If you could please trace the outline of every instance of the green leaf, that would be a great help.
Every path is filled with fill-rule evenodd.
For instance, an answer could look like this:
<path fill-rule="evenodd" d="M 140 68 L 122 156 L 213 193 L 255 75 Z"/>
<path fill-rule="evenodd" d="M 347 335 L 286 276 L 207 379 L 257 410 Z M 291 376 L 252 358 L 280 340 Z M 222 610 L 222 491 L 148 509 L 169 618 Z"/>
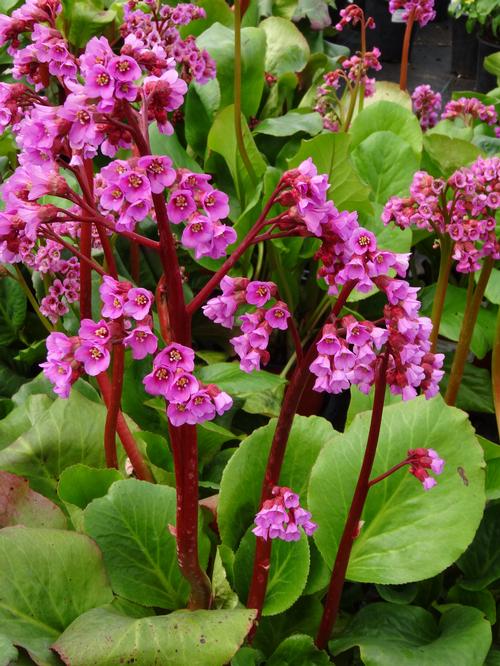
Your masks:
<path fill-rule="evenodd" d="M 497 77 L 497 80 L 500 80 L 500 51 L 491 54 L 484 58 L 483 65 L 486 70 L 487 71 Z"/>
<path fill-rule="evenodd" d="M 331 184 L 328 192 L 328 196 L 339 210 L 361 211 L 369 215 L 373 210 L 368 198 L 369 190 L 359 177 L 351 162 L 349 154 L 351 137 L 346 134 L 324 133 L 310 140 L 303 140 L 300 148 L 296 155 L 288 161 L 288 168 L 295 168 L 304 160 L 311 157 L 317 168 L 319 174 L 326 174 Z"/>
<path fill-rule="evenodd" d="M 442 616 L 438 627 L 431 613 L 419 607 L 376 603 L 368 606 L 361 610 L 338 639 L 331 641 L 330 648 L 335 655 L 359 645 L 362 661 L 365 666 L 387 666 L 392 663 L 404 666 L 482 666 L 491 644 L 491 628 L 481 612 L 474 608 L 458 606 L 449 609 Z"/>
<path fill-rule="evenodd" d="M 178 137 L 175 133 L 168 136 L 160 133 L 155 122 L 149 126 L 149 134 L 152 153 L 160 155 L 166 155 L 170 157 L 175 168 L 185 168 L 191 171 L 198 172 L 202 170 L 198 163 L 189 155 L 179 141 Z"/>
<path fill-rule="evenodd" d="M 485 291 L 485 295 L 488 300 L 492 303 L 499 305 L 500 303 L 500 269 L 493 268 L 492 272 Z"/>
<path fill-rule="evenodd" d="M 447 603 L 454 603 L 477 608 L 483 612 L 493 626 L 496 622 L 496 603 L 493 594 L 488 590 L 483 590 L 473 591 L 464 589 L 459 583 L 448 590 Z"/>
<path fill-rule="evenodd" d="M 302 634 L 291 636 L 283 641 L 272 655 L 270 659 L 266 662 L 268 666 L 329 666 L 331 662 L 326 652 L 318 649 L 314 644 L 312 637 Z"/>
<path fill-rule="evenodd" d="M 106 495 L 112 483 L 123 479 L 122 474 L 118 470 L 110 468 L 100 469 L 92 468 L 83 464 L 77 464 L 65 469 L 60 476 L 58 487 L 58 495 L 64 502 L 69 503 L 83 509 L 93 500 Z"/>
<path fill-rule="evenodd" d="M 446 298 L 440 325 L 440 334 L 453 341 L 458 341 L 463 320 L 466 300 L 466 289 L 449 284 L 447 288 Z M 478 358 L 483 358 L 492 347 L 496 320 L 496 314 L 494 310 L 481 308 L 473 334 L 471 344 L 471 350 Z M 435 294 L 435 284 L 422 289 L 419 293 L 419 297 L 422 303 L 422 314 L 430 316 Z"/>
<path fill-rule="evenodd" d="M 44 413 L 39 416 L 33 426 L 0 452 L 0 469 L 28 478 L 31 487 L 51 499 L 57 500 L 56 488 L 58 479 L 65 468 L 80 462 L 96 467 L 105 465 L 103 445 L 103 435 L 106 410 L 104 406 L 95 403 L 82 396 L 78 391 L 73 390 L 68 399 L 56 399 Z"/>
<path fill-rule="evenodd" d="M 244 398 L 255 393 L 270 391 L 286 384 L 286 380 L 279 376 L 266 371 L 262 371 L 251 373 L 246 373 L 240 369 L 238 362 L 231 362 L 229 363 L 216 363 L 200 368 L 197 373 L 198 377 L 205 383 L 215 383 L 224 391 L 230 392 L 234 397 Z"/>
<path fill-rule="evenodd" d="M 241 443 L 239 448 L 230 459 L 222 477 L 218 510 L 218 525 L 223 543 L 235 549 L 248 527 L 252 523 L 259 507 L 261 488 L 267 459 L 277 420 L 272 420 L 269 424 L 256 430 Z M 280 478 L 280 483 L 291 488 L 301 496 L 301 505 L 305 504 L 305 493 L 311 468 L 322 447 L 331 445 L 335 433 L 329 422 L 319 417 L 308 417 L 296 416 L 289 437 Z"/>
<path fill-rule="evenodd" d="M 241 70 L 242 86 L 241 111 L 247 117 L 256 115 L 259 107 L 264 87 L 264 62 L 266 50 L 266 35 L 260 28 L 248 27 L 241 30 Z M 223 108 L 234 103 L 234 30 L 215 22 L 202 34 L 197 38 L 197 44 L 200 49 L 206 49 L 216 63 L 217 80 L 219 84 L 220 98 L 220 107 Z M 199 92 L 203 101 L 203 91 L 198 88 Z"/>
<path fill-rule="evenodd" d="M 372 477 L 375 478 L 406 458 L 408 449 L 424 446 L 436 449 L 446 462 L 443 474 L 439 477 L 437 486 L 427 493 L 406 468 L 400 470 L 370 488 L 362 517 L 365 522 L 353 545 L 347 576 L 350 580 L 388 584 L 400 584 L 432 577 L 453 563 L 471 542 L 480 521 L 485 501 L 482 451 L 465 414 L 457 409 L 448 407 L 439 396 L 429 401 L 421 397 L 409 401 L 385 407 Z M 323 448 L 312 470 L 308 496 L 309 508 L 318 527 L 314 539 L 324 559 L 331 567 L 335 557 L 357 480 L 367 439 L 371 414 L 364 411 L 355 418 L 347 433 L 336 436 L 332 444 Z"/>
<path fill-rule="evenodd" d="M 44 527 L 60 529 L 65 529 L 67 525 L 66 517 L 58 506 L 43 496 L 31 490 L 26 479 L 4 472 L 0 472 L 0 527 L 23 525 L 27 527 Z"/>
<path fill-rule="evenodd" d="M 473 542 L 457 563 L 465 577 L 461 584 L 466 590 L 482 590 L 500 578 L 500 550 L 498 546 L 500 538 L 500 531 L 499 502 L 494 502 L 487 506 L 482 520 Z"/>
<path fill-rule="evenodd" d="M 416 598 L 418 591 L 418 586 L 415 582 L 402 585 L 376 585 L 377 592 L 384 601 L 390 602 L 396 604 L 404 604 L 404 605 L 412 603 Z"/>
<path fill-rule="evenodd" d="M 494 443 L 482 437 L 478 436 L 478 440 L 483 448 L 485 460 L 487 464 L 486 471 L 486 499 L 491 500 L 500 499 L 500 445 Z"/>
<path fill-rule="evenodd" d="M 137 666 L 193 666 L 197 664 L 205 666 L 219 666 L 228 662 L 237 651 L 251 627 L 256 611 L 246 609 L 179 611 L 166 615 L 136 619 L 122 615 L 108 608 L 101 608 L 90 611 L 78 618 L 55 643 L 54 648 L 67 664 L 74 666 L 115 666 L 119 664 L 133 663 Z"/>
<path fill-rule="evenodd" d="M 385 101 L 379 101 L 367 107 L 360 113 L 356 117 L 352 124 L 350 132 L 352 139 L 353 149 L 375 132 L 386 131 L 394 133 L 409 144 L 414 152 L 419 155 L 422 149 L 422 132 L 417 118 L 411 111 L 396 103 Z"/>
<path fill-rule="evenodd" d="M 485 368 L 480 368 L 468 363 L 465 368 L 458 394 L 456 404 L 457 407 L 466 411 L 474 411 L 488 413 L 494 413 L 494 408 L 491 389 L 491 376 L 489 370 Z M 444 367 L 447 372 L 440 383 L 440 391 L 443 396 L 446 392 L 453 357 L 449 356 L 445 360 Z"/>
<path fill-rule="evenodd" d="M 48 396 L 42 395 L 32 395 L 27 398 L 26 402 L 14 408 L 5 418 L 0 421 L 0 449 L 4 449 L 21 435 L 29 430 L 50 407 L 53 401 Z"/>
<path fill-rule="evenodd" d="M 234 126 L 234 106 L 231 105 L 219 112 L 216 117 L 207 139 L 208 150 L 219 154 L 224 158 L 235 185 L 242 208 L 248 203 L 255 188 L 238 151 Z M 260 180 L 266 169 L 266 164 L 256 145 L 244 118 L 242 116 L 243 136 L 244 144 L 256 176 Z"/>
<path fill-rule="evenodd" d="M 300 72 L 306 65 L 310 55 L 310 49 L 306 39 L 292 22 L 284 18 L 272 16 L 262 21 L 259 26 L 266 33 L 266 45 L 265 71 L 279 77 L 286 72 Z"/>
<path fill-rule="evenodd" d="M 0 280 L 0 346 L 7 346 L 11 343 L 16 340 L 19 332 L 24 323 L 27 309 L 27 300 L 23 290 L 19 283 L 11 279 L 4 278 Z"/>
<path fill-rule="evenodd" d="M 56 664 L 55 658 L 49 650 L 49 646 L 70 623 L 87 610 L 111 602 L 112 594 L 107 581 L 99 549 L 89 538 L 83 535 L 58 529 L 40 529 L 17 526 L 5 528 L 0 531 L 0 586 L 1 592 L 0 613 L 0 631 L 15 644 L 23 647 L 41 664 Z"/>
<path fill-rule="evenodd" d="M 498 650 L 494 648 L 492 648 L 489 652 L 485 662 L 484 661 L 484 666 L 500 666 L 500 650 Z"/>
<path fill-rule="evenodd" d="M 119 595 L 145 606 L 156 606 L 169 609 L 181 607 L 187 602 L 189 588 L 187 582 L 183 577 L 177 564 L 175 539 L 169 530 L 169 525 L 175 526 L 176 496 L 175 490 L 167 486 L 157 486 L 133 479 L 115 482 L 106 496 L 92 501 L 85 510 L 85 530 L 98 544 L 102 551 L 113 589 Z M 202 565 L 207 564 L 208 546 L 206 536 L 200 543 Z"/>
<path fill-rule="evenodd" d="M 0 666 L 11 666 L 12 662 L 17 662 L 18 653 L 17 649 L 13 646 L 11 641 L 4 635 L 0 635 Z"/>
<path fill-rule="evenodd" d="M 477 147 L 467 141 L 438 134 L 424 134 L 423 141 L 423 145 L 426 153 L 439 170 L 438 176 L 448 178 L 456 170 L 471 163 L 479 156 L 480 152 Z"/>
<path fill-rule="evenodd" d="M 116 12 L 111 10 L 99 10 L 94 7 L 86 0 L 81 0 L 73 5 L 70 18 L 70 26 L 68 34 L 68 39 L 70 43 L 77 47 L 84 48 L 90 39 L 94 36 L 102 33 L 106 27 L 114 21 L 116 17 Z"/>
<path fill-rule="evenodd" d="M 382 81 L 376 80 L 375 92 L 372 96 L 365 98 L 364 104 L 365 108 L 380 101 L 384 101 L 398 104 L 403 107 L 411 111 L 412 107 L 411 97 L 409 93 L 400 89 L 399 84 L 389 81 Z"/>
<path fill-rule="evenodd" d="M 298 542 L 286 542 L 279 539 L 274 540 L 272 546 L 270 568 L 265 600 L 262 612 L 264 616 L 272 616 L 283 612 L 289 608 L 298 600 L 306 584 L 309 570 L 309 549 L 307 537 L 303 534 Z M 235 587 L 242 603 L 246 603 L 252 574 L 255 552 L 256 538 L 249 528 L 241 542 L 237 551 L 234 563 L 234 573 Z"/>
<path fill-rule="evenodd" d="M 188 35 L 198 36 L 211 26 L 217 22 L 230 28 L 234 25 L 234 16 L 227 3 L 223 0 L 198 0 L 197 6 L 205 10 L 206 17 L 192 21 L 188 24 L 180 27 L 180 34 L 183 39 Z"/>
<path fill-rule="evenodd" d="M 323 128 L 321 116 L 317 112 L 303 114 L 292 111 L 283 116 L 276 118 L 268 118 L 259 123 L 255 129 L 253 134 L 263 134 L 278 137 L 282 137 L 291 136 L 298 132 L 304 132 L 312 136 L 321 132 Z"/>
<path fill-rule="evenodd" d="M 419 166 L 419 160 L 408 142 L 390 131 L 376 131 L 358 144 L 352 154 L 352 158 L 359 175 L 370 187 L 374 200 L 380 204 L 385 204 L 391 196 L 402 195 L 406 194 L 415 172 Z"/>

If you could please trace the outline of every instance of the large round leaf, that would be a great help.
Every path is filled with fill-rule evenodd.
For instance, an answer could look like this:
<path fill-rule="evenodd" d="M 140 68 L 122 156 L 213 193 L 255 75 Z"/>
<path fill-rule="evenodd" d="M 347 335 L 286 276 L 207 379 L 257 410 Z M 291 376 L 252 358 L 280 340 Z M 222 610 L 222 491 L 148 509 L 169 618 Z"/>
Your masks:
<path fill-rule="evenodd" d="M 53 647 L 68 666 L 116 666 L 120 664 L 134 664 L 138 666 L 219 666 L 228 662 L 241 645 L 253 622 L 255 611 L 246 609 L 203 611 L 178 611 L 167 615 L 139 618 L 126 617 L 108 608 L 99 608 L 82 615 L 68 628 Z"/>
<path fill-rule="evenodd" d="M 358 645 L 364 666 L 387 666 L 395 664 L 399 666 L 478 666 L 483 666 L 491 641 L 491 627 L 481 611 L 473 607 L 458 606 L 451 608 L 445 612 L 437 626 L 432 614 L 420 607 L 381 603 L 374 603 L 362 609 L 339 638 L 329 643 L 333 653 L 337 654 Z"/>
<path fill-rule="evenodd" d="M 222 541 L 232 548 L 236 547 L 248 527 L 253 521 L 259 507 L 261 488 L 270 447 L 277 421 L 273 419 L 269 424 L 256 430 L 242 442 L 226 467 L 222 476 L 218 509 L 218 524 Z M 323 446 L 329 446 L 332 442 L 335 432 L 329 422 L 322 418 L 296 416 L 289 438 L 279 482 L 282 485 L 290 487 L 301 496 L 301 504 L 305 504 L 305 493 L 311 468 Z"/>
<path fill-rule="evenodd" d="M 28 478 L 33 489 L 52 499 L 57 499 L 56 487 L 58 478 L 66 467 L 81 462 L 91 466 L 99 467 L 105 464 L 103 437 L 106 412 L 104 405 L 93 402 L 74 389 L 68 399 L 56 399 L 44 413 L 39 416 L 30 428 L 0 452 L 0 469 Z"/>
<path fill-rule="evenodd" d="M 270 568 L 263 613 L 264 616 L 282 613 L 293 605 L 300 596 L 306 584 L 308 576 L 310 559 L 308 541 L 307 536 L 303 535 L 298 542 L 286 542 L 279 539 L 274 540 L 272 544 Z M 253 567 L 255 552 L 256 539 L 250 528 L 238 547 L 234 563 L 234 583 L 242 603 L 246 603 Z"/>
<path fill-rule="evenodd" d="M 397 103 L 386 101 L 379 101 L 367 107 L 360 113 L 356 117 L 352 124 L 350 132 L 353 147 L 357 146 L 372 134 L 379 131 L 390 131 L 409 143 L 415 153 L 420 154 L 422 147 L 422 132 L 417 118 L 411 111 Z"/>
<path fill-rule="evenodd" d="M 259 26 L 266 33 L 266 48 L 265 69 L 277 77 L 287 72 L 298 72 L 305 68 L 310 55 L 310 49 L 307 40 L 292 22 L 284 18 L 273 16 L 262 21 Z"/>
<path fill-rule="evenodd" d="M 189 590 L 188 585 L 181 573 L 177 563 L 175 539 L 168 527 L 175 525 L 176 503 L 175 489 L 165 486 L 156 486 L 146 482 L 130 479 L 114 483 L 106 496 L 92 501 L 85 510 L 85 531 L 94 538 L 101 548 L 114 591 L 121 596 L 146 606 L 156 606 L 169 609 L 183 607 L 187 601 Z M 207 536 L 200 539 L 201 560 L 206 563 L 208 552 Z"/>
<path fill-rule="evenodd" d="M 384 204 L 391 196 L 402 195 L 406 194 L 415 172 L 419 166 L 419 160 L 408 142 L 390 131 L 379 131 L 372 134 L 360 143 L 352 153 L 352 159 L 361 178 L 370 186 L 374 200 L 380 204 Z"/>
<path fill-rule="evenodd" d="M 331 662 L 326 652 L 322 651 L 315 647 L 312 637 L 302 634 L 296 634 L 284 640 L 273 654 L 267 663 L 270 666 L 331 666 Z"/>
<path fill-rule="evenodd" d="M 219 107 L 223 108 L 233 103 L 234 99 L 234 31 L 219 23 L 214 23 L 198 37 L 197 42 L 199 47 L 207 50 L 216 63 L 217 80 L 220 88 L 207 97 L 201 85 L 197 89 L 208 111 L 213 111 L 213 95 L 219 97 Z M 266 50 L 266 35 L 260 28 L 250 27 L 241 30 L 241 76 L 243 82 L 241 104 L 242 113 L 247 116 L 255 116 L 258 110 L 264 86 L 264 62 Z M 208 86 L 213 87 L 213 83 L 209 82 Z"/>
<path fill-rule="evenodd" d="M 426 402 L 424 397 L 385 408 L 372 478 L 380 475 L 405 458 L 408 448 L 433 447 L 447 462 L 436 487 L 426 493 L 418 481 L 404 467 L 370 489 L 362 517 L 365 522 L 354 542 L 347 575 L 350 580 L 388 584 L 397 584 L 420 580 L 436 575 L 454 562 L 471 542 L 481 519 L 485 501 L 483 454 L 466 414 L 455 408 L 447 407 L 440 396 Z M 365 412 L 357 415 L 348 431 L 322 450 L 312 471 L 309 490 L 309 507 L 319 527 L 314 536 L 316 544 L 327 563 L 332 566 L 355 488 L 367 439 L 371 413 Z"/>
<path fill-rule="evenodd" d="M 61 634 L 70 623 L 87 610 L 108 603 L 112 600 L 112 593 L 107 580 L 99 550 L 94 542 L 84 535 L 57 529 L 41 529 L 16 526 L 0 530 L 0 632 L 10 639 L 14 644 L 22 646 L 38 659 L 37 663 L 46 664 L 56 663 L 49 649 L 50 644 Z"/>

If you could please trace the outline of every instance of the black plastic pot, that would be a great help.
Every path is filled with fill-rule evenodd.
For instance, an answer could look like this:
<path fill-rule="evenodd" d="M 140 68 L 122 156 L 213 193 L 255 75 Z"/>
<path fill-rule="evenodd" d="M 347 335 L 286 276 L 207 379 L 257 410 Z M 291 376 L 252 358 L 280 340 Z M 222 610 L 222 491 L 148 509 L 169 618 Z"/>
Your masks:
<path fill-rule="evenodd" d="M 375 29 L 367 31 L 367 45 L 370 50 L 376 45 L 381 51 L 381 60 L 387 62 L 400 62 L 406 23 L 402 22 L 398 22 L 397 16 L 392 16 L 389 11 L 387 0 L 366 0 L 365 5 L 365 10 L 366 16 L 373 16 L 376 25 Z M 412 44 L 416 26 L 414 26 L 412 33 L 412 39 L 410 45 L 410 60 L 411 58 Z"/>
<path fill-rule="evenodd" d="M 477 37 L 478 49 L 476 81 L 476 89 L 478 92 L 485 93 L 497 87 L 497 80 L 495 76 L 485 70 L 483 64 L 484 58 L 500 50 L 500 44 L 491 42 L 479 36 Z"/>
<path fill-rule="evenodd" d="M 466 17 L 461 17 L 452 20 L 452 72 L 467 78 L 475 78 L 478 59 L 478 44 L 476 34 L 467 32 L 466 27 Z"/>

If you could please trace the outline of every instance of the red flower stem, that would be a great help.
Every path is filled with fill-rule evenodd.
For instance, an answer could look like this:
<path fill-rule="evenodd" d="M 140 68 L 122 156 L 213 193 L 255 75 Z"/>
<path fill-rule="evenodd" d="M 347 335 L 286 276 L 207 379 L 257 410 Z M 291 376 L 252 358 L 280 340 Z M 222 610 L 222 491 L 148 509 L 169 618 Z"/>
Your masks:
<path fill-rule="evenodd" d="M 288 439 L 298 405 L 305 387 L 310 365 L 318 353 L 314 341 L 304 356 L 302 362 L 297 365 L 285 393 L 284 399 L 274 434 L 268 459 L 261 494 L 260 506 L 271 497 L 273 488 L 278 484 Z M 252 576 L 247 603 L 247 607 L 257 609 L 257 616 L 253 627 L 248 636 L 248 641 L 252 639 L 262 612 L 266 593 L 270 562 L 271 546 L 271 540 L 266 541 L 258 537 L 256 541 L 256 549 Z M 334 306 L 330 316 L 337 317 L 357 281 L 352 280 L 344 285 Z"/>
<path fill-rule="evenodd" d="M 124 357 L 125 349 L 123 343 L 119 342 L 112 345 L 112 380 L 111 385 L 112 389 L 109 401 L 107 404 L 107 412 L 104 435 L 104 447 L 107 467 L 111 467 L 118 468 L 118 463 L 116 447 L 116 436 L 118 416 L 120 410 L 124 370 Z"/>
<path fill-rule="evenodd" d="M 174 461 L 177 493 L 176 532 L 177 556 L 180 569 L 190 584 L 191 590 L 188 607 L 193 610 L 209 608 L 211 603 L 211 586 L 207 575 L 200 567 L 198 556 L 198 461 L 196 426 L 185 425 L 176 427 L 170 425 L 169 429 Z"/>
<path fill-rule="evenodd" d="M 170 324 L 170 320 L 166 296 L 165 277 L 162 275 L 157 285 L 155 293 L 155 297 L 160 328 L 163 340 L 168 344 L 172 341 L 172 332 Z"/>
<path fill-rule="evenodd" d="M 400 89 L 405 92 L 407 88 L 407 78 L 409 54 L 411 35 L 415 18 L 415 8 L 411 9 L 408 17 L 405 31 L 402 51 L 400 75 Z"/>
<path fill-rule="evenodd" d="M 338 613 L 348 565 L 353 544 L 370 485 L 369 479 L 373 465 L 380 431 L 385 397 L 386 375 L 389 353 L 387 348 L 380 361 L 375 384 L 375 393 L 370 426 L 364 457 L 349 511 L 337 552 L 320 626 L 315 642 L 318 649 L 325 649 L 332 632 Z"/>
<path fill-rule="evenodd" d="M 499 309 L 497 317 L 496 331 L 492 355 L 492 363 L 491 367 L 492 377 L 492 386 L 493 398 L 496 416 L 499 438 L 500 436 L 500 307 Z"/>
<path fill-rule="evenodd" d="M 382 474 L 369 481 L 368 486 L 371 487 L 376 484 L 380 482 L 400 469 L 405 466 L 409 464 L 408 459 L 405 459 Z"/>
<path fill-rule="evenodd" d="M 218 285 L 222 279 L 237 262 L 251 244 L 261 229 L 266 223 L 266 218 L 275 202 L 277 196 L 283 187 L 283 185 L 280 181 L 272 194 L 255 224 L 246 236 L 239 247 L 235 249 L 225 262 L 187 306 L 187 313 L 191 316 L 199 309 Z"/>
<path fill-rule="evenodd" d="M 96 225 L 98 233 L 100 239 L 104 254 L 106 265 L 107 270 L 113 278 L 118 279 L 117 267 L 112 248 L 108 237 L 103 229 Z"/>
<path fill-rule="evenodd" d="M 80 314 L 81 318 L 91 318 L 92 314 L 91 297 L 92 297 L 91 288 L 91 270 L 93 262 L 90 260 L 91 254 L 92 241 L 91 232 L 91 224 L 82 224 L 80 230 L 80 252 L 70 248 L 72 247 L 60 238 L 56 239 L 60 244 L 69 249 L 80 258 Z"/>
<path fill-rule="evenodd" d="M 463 375 L 469 351 L 473 333 L 487 284 L 493 268 L 494 261 L 491 257 L 487 257 L 484 261 L 482 270 L 475 289 L 473 290 L 474 278 L 472 272 L 469 276 L 469 286 L 468 295 L 461 328 L 457 345 L 454 356 L 447 389 L 445 396 L 445 402 L 449 405 L 455 405 Z"/>
<path fill-rule="evenodd" d="M 122 413 L 118 409 L 117 424 L 117 431 L 125 451 L 133 467 L 135 474 L 139 479 L 151 482 L 155 482 L 153 476 L 144 461 L 133 436 Z M 108 406 L 112 398 L 112 387 L 108 375 L 104 372 L 97 376 L 97 381 L 106 406 Z"/>
<path fill-rule="evenodd" d="M 176 533 L 177 555 L 180 569 L 190 586 L 189 608 L 195 609 L 209 608 L 211 596 L 211 587 L 209 579 L 200 566 L 198 554 L 198 465 L 197 434 L 195 426 L 186 425 L 179 427 L 169 426 L 170 438 L 174 457 L 176 480 L 176 498 L 177 504 Z M 186 308 L 183 291 L 183 284 L 174 241 L 168 219 L 164 194 L 152 194 L 160 241 L 160 257 L 164 273 L 163 278 L 170 325 L 173 332 L 173 339 L 187 346 L 191 346 L 191 315 Z M 147 155 L 151 152 L 148 139 L 142 135 L 134 110 L 128 106 L 128 117 L 140 155 Z"/>
<path fill-rule="evenodd" d="M 294 317 L 291 315 L 289 319 L 289 328 L 294 345 L 297 361 L 298 364 L 302 363 L 304 355 L 303 352 L 301 339 L 296 325 Z"/>
<path fill-rule="evenodd" d="M 453 243 L 447 234 L 440 235 L 440 264 L 438 278 L 436 285 L 436 290 L 433 304 L 431 317 L 432 323 L 432 329 L 430 337 L 431 347 L 431 351 L 435 353 L 438 338 L 441 319 L 446 297 L 447 290 L 452 262 Z"/>

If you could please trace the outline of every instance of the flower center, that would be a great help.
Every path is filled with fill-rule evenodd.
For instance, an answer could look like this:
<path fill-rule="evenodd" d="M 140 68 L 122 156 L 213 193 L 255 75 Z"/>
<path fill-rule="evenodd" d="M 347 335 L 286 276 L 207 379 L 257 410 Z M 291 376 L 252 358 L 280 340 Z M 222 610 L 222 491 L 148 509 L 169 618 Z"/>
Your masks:
<path fill-rule="evenodd" d="M 135 299 L 135 303 L 140 306 L 142 306 L 147 305 L 148 301 L 148 300 L 144 295 L 140 294 Z"/>
<path fill-rule="evenodd" d="M 191 225 L 191 231 L 193 231 L 194 233 L 198 233 L 203 230 L 203 226 L 201 223 L 197 222 Z"/>
<path fill-rule="evenodd" d="M 162 164 L 159 160 L 155 159 L 151 163 L 148 168 L 148 170 L 156 174 L 160 174 L 164 172 L 164 168 Z"/>
<path fill-rule="evenodd" d="M 145 340 L 147 336 L 147 334 L 143 331 L 135 331 L 135 338 L 139 341 L 141 342 Z"/>
<path fill-rule="evenodd" d="M 128 179 L 130 186 L 136 189 L 140 187 L 141 186 L 143 181 L 141 177 L 136 174 L 131 174 Z"/>
<path fill-rule="evenodd" d="M 96 80 L 97 85 L 102 86 L 100 87 L 105 86 L 109 84 L 110 80 L 110 76 L 106 73 L 101 73 L 97 75 Z"/>
<path fill-rule="evenodd" d="M 215 198 L 214 196 L 210 194 L 205 199 L 205 205 L 209 207 L 211 207 L 215 205 Z"/>
<path fill-rule="evenodd" d="M 267 295 L 268 294 L 268 290 L 267 288 L 263 286 L 259 286 L 256 290 L 256 292 L 258 295 L 263 297 Z"/>
<path fill-rule="evenodd" d="M 361 235 L 358 239 L 358 244 L 362 247 L 366 247 L 370 245 L 370 238 L 366 235 Z"/>
<path fill-rule="evenodd" d="M 185 377 L 180 377 L 176 382 L 176 387 L 181 390 L 185 388 L 186 387 L 188 383 L 188 379 Z"/>
<path fill-rule="evenodd" d="M 183 209 L 187 206 L 187 200 L 185 196 L 184 195 L 180 195 L 175 198 L 175 204 L 178 208 Z"/>
<path fill-rule="evenodd" d="M 165 368 L 160 368 L 156 371 L 155 375 L 156 379 L 160 380 L 161 381 L 168 379 L 168 370 Z"/>
<path fill-rule="evenodd" d="M 120 61 L 117 66 L 117 69 L 121 72 L 125 72 L 129 71 L 130 67 L 130 63 L 127 61 Z"/>
<path fill-rule="evenodd" d="M 178 350 L 174 349 L 170 351 L 169 356 L 169 357 L 172 362 L 176 361 L 180 361 L 182 360 L 182 356 L 180 352 Z"/>
<path fill-rule="evenodd" d="M 83 125 L 88 124 L 90 120 L 90 115 L 87 111 L 83 110 L 79 110 L 76 114 L 76 118 L 79 123 Z"/>
<path fill-rule="evenodd" d="M 106 328 L 103 326 L 95 330 L 95 335 L 101 338 L 105 338 L 108 332 Z"/>
<path fill-rule="evenodd" d="M 91 357 L 95 360 L 97 360 L 103 357 L 103 353 L 96 347 L 92 347 L 89 351 Z"/>

